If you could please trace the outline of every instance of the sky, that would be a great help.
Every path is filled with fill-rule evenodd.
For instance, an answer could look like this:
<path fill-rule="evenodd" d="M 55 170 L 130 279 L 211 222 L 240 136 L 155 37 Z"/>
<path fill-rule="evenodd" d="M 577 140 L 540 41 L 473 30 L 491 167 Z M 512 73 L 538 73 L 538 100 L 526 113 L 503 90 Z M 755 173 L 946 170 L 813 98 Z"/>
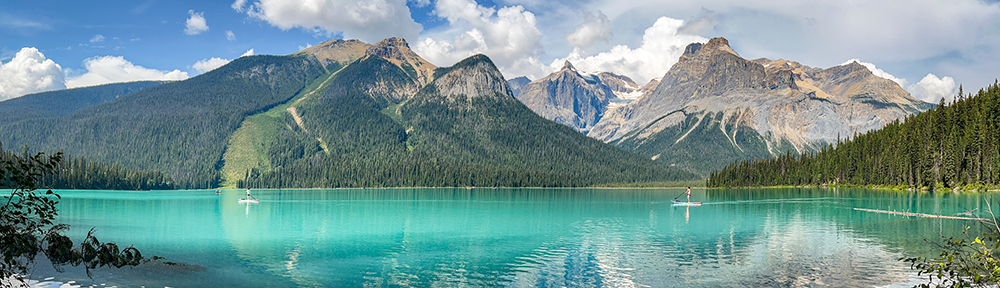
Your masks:
<path fill-rule="evenodd" d="M 403 37 L 415 52 L 437 66 L 447 66 L 479 52 L 491 57 L 508 79 L 523 75 L 535 80 L 557 70 L 568 60 L 580 71 L 612 72 L 628 76 L 641 85 L 666 73 L 689 44 L 723 36 L 744 59 L 764 58 L 793 60 L 808 66 L 824 68 L 858 61 L 877 75 L 894 81 L 916 97 L 935 104 L 941 99 L 951 100 L 961 84 L 969 92 L 993 83 L 1000 73 L 1000 5 L 996 0 L 893 0 L 867 1 L 627 0 L 364 0 L 237 0 L 213 1 L 159 0 L 98 1 L 38 0 L 0 2 L 0 101 L 36 92 L 139 80 L 182 80 L 209 71 L 241 56 L 259 54 L 286 55 L 333 38 L 358 39 L 371 44 L 388 37 Z"/>

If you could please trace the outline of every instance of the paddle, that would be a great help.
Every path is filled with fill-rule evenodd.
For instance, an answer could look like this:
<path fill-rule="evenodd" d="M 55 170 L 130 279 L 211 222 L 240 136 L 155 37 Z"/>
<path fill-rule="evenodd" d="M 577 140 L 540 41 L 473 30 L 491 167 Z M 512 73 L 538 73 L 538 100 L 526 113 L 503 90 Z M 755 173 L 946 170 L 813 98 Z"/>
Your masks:
<path fill-rule="evenodd" d="M 676 200 L 680 197 L 686 194 L 688 192 L 684 191 L 686 192 L 682 192 L 681 194 L 674 198 L 674 200 Z"/>

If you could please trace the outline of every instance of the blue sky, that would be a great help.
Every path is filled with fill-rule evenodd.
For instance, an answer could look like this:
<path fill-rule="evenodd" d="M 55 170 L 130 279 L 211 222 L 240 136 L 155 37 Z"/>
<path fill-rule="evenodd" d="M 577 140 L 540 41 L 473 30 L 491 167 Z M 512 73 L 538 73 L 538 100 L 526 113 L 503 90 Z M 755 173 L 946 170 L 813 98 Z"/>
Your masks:
<path fill-rule="evenodd" d="M 992 83 L 1000 71 L 1000 6 L 994 1 L 969 0 L 799 1 L 789 0 L 767 1 L 707 0 L 649 1 L 575 0 L 555 1 L 531 0 L 376 0 L 354 1 L 341 0 L 127 1 L 3 1 L 0 5 L 0 96 L 0 100 L 40 91 L 144 79 L 181 79 L 194 76 L 245 54 L 288 54 L 332 38 L 355 38 L 371 43 L 390 36 L 404 37 L 414 50 L 433 63 L 443 67 L 476 53 L 490 55 L 508 78 L 525 75 L 534 80 L 558 69 L 568 59 L 580 70 L 617 72 L 643 83 L 666 72 L 686 45 L 722 35 L 744 58 L 781 58 L 824 69 L 857 58 L 878 75 L 894 80 L 917 97 L 933 102 L 954 93 L 959 83 L 974 89 Z"/>

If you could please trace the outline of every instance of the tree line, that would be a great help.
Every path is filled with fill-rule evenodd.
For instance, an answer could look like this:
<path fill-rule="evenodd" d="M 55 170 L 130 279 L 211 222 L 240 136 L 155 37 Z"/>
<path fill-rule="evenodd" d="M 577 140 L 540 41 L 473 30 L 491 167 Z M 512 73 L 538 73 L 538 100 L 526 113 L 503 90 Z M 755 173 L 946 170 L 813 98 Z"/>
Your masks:
<path fill-rule="evenodd" d="M 107 165 L 102 163 L 90 161 L 83 157 L 73 157 L 69 155 L 64 156 L 60 151 L 60 161 L 52 161 L 52 169 L 46 173 L 39 175 L 34 187 L 42 189 L 83 189 L 106 190 L 163 190 L 174 189 L 174 180 L 160 171 L 154 171 L 124 168 L 118 165 Z M 27 147 L 19 154 L 12 151 L 4 150 L 0 144 L 0 162 L 13 162 L 19 159 L 27 159 L 29 155 Z"/>
<path fill-rule="evenodd" d="M 878 130 L 855 136 L 851 140 L 839 141 L 836 146 L 828 145 L 815 154 L 786 154 L 768 159 L 735 162 L 718 171 L 712 172 L 707 182 L 708 187 L 730 187 L 839 184 L 844 185 L 872 185 L 929 189 L 960 189 L 971 190 L 995 187 L 1000 183 L 1000 85 L 996 82 L 974 94 L 964 94 L 961 87 L 953 102 L 947 104 L 943 98 L 936 108 L 895 121 Z"/>

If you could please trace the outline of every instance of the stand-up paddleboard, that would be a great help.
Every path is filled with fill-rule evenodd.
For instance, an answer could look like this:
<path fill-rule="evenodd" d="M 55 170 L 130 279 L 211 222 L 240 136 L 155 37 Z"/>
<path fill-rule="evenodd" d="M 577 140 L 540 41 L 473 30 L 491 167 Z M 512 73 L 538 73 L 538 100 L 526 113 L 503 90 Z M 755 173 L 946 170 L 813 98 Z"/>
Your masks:
<path fill-rule="evenodd" d="M 676 201 L 672 201 L 672 206 L 701 206 L 702 204 L 702 202 L 686 202 Z"/>
<path fill-rule="evenodd" d="M 242 204 L 247 203 L 255 203 L 255 204 L 259 203 L 259 200 L 257 199 L 244 199 L 242 198 L 238 200 L 238 203 Z"/>

